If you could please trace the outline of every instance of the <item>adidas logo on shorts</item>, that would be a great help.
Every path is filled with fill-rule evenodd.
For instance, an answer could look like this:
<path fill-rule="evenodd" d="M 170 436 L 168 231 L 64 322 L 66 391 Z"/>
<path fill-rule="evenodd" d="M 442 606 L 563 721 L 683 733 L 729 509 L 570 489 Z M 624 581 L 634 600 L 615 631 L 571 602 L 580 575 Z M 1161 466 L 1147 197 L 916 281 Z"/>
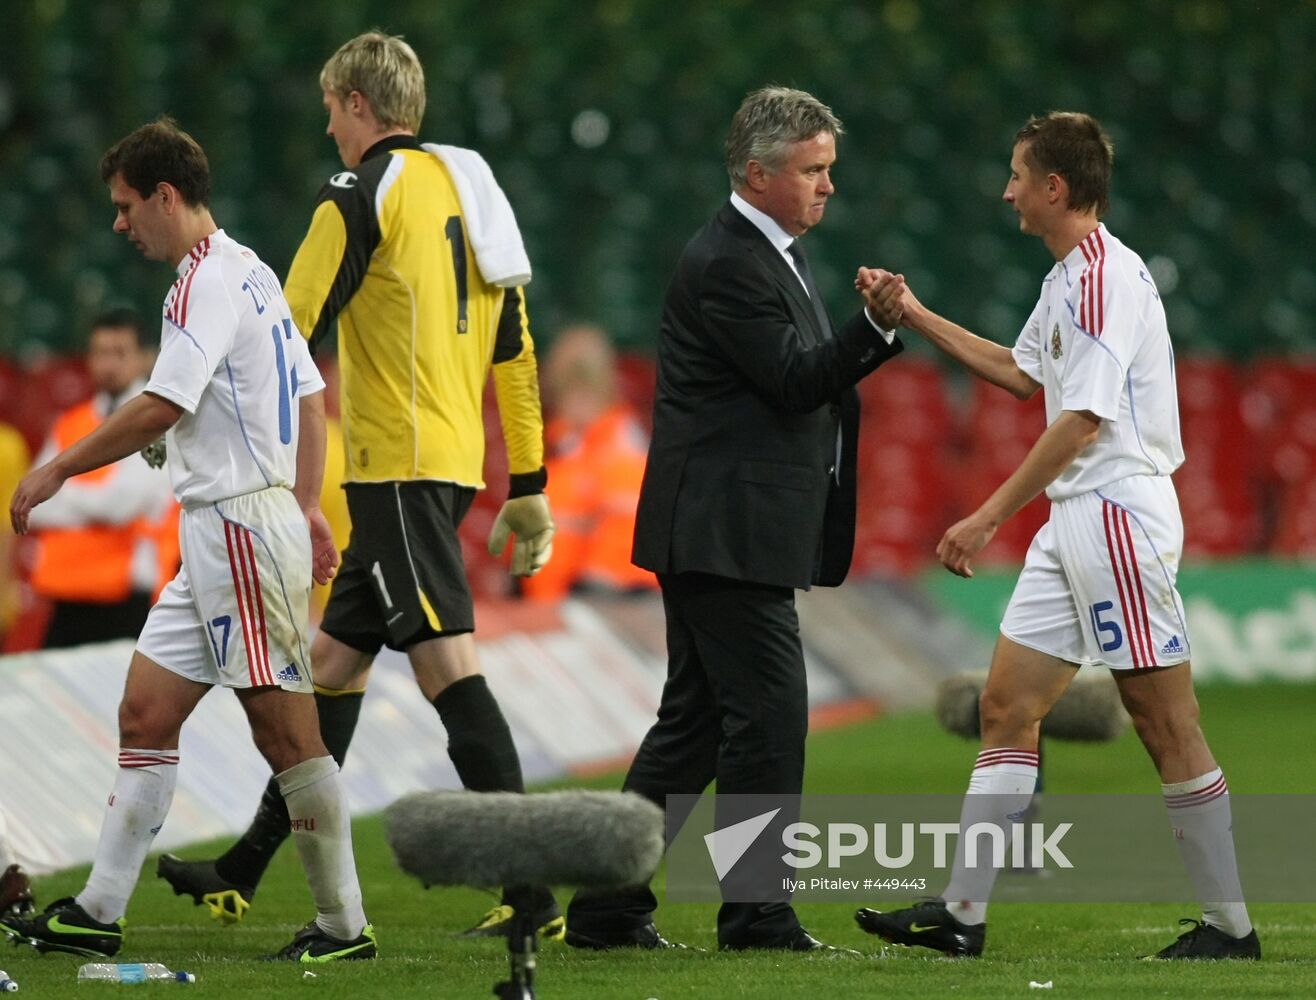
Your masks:
<path fill-rule="evenodd" d="M 1161 649 L 1161 654 L 1171 654 L 1178 653 L 1183 651 L 1183 647 L 1177 634 L 1172 636 L 1168 642 Z"/>
<path fill-rule="evenodd" d="M 279 671 L 276 675 L 277 680 L 285 682 L 299 682 L 301 679 L 301 675 L 295 663 L 290 662 L 286 667 Z"/>

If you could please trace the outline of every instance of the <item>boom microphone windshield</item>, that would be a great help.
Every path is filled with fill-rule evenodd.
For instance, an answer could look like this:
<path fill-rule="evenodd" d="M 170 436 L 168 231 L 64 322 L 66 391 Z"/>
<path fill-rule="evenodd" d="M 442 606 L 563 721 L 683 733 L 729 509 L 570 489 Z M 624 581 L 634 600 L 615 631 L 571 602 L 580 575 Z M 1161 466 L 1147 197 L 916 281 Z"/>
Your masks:
<path fill-rule="evenodd" d="M 1041 736 L 1064 740 L 1101 742 L 1115 739 L 1127 726 L 1129 718 L 1122 705 L 1115 682 L 1106 672 L 1081 671 L 1041 722 Z M 987 671 L 961 673 L 943 681 L 938 689 L 935 710 L 936 717 L 945 730 L 974 739 L 980 735 L 979 700 L 987 678 Z"/>
<path fill-rule="evenodd" d="M 664 813 L 658 806 L 634 793 L 574 791 L 523 794 L 503 792 L 433 791 L 407 794 L 385 810 L 387 838 L 401 868 L 427 885 L 516 885 L 626 886 L 647 883 L 657 868 L 664 849 Z"/>

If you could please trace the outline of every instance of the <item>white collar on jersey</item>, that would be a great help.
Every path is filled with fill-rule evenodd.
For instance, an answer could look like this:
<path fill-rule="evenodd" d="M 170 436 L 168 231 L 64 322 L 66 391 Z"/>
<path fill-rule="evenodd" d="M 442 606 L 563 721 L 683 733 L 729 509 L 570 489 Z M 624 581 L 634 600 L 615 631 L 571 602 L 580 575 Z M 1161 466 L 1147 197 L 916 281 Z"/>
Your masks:
<path fill-rule="evenodd" d="M 1061 262 L 1066 269 L 1076 268 L 1080 270 L 1093 260 L 1107 255 L 1111 237 L 1104 224 L 1098 223 L 1097 228 L 1090 233 L 1073 248 Z"/>
<path fill-rule="evenodd" d="M 176 266 L 176 272 L 180 277 L 186 274 L 211 248 L 216 238 L 225 238 L 225 232 L 221 227 L 203 238 L 187 252 Z"/>

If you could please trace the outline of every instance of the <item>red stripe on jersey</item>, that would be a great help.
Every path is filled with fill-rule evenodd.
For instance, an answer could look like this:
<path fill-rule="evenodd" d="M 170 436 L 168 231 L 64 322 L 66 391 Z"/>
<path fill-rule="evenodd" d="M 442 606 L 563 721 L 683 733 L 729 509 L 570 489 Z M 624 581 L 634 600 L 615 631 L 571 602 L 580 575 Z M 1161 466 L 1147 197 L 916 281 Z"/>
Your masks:
<path fill-rule="evenodd" d="M 165 317 L 172 323 L 177 325 L 177 317 L 176 310 L 178 295 L 184 279 L 181 277 L 174 282 L 166 296 L 166 300 Z"/>
<path fill-rule="evenodd" d="M 1120 509 L 1119 513 L 1122 523 L 1123 533 L 1126 538 L 1133 571 L 1133 577 L 1137 587 L 1137 600 L 1141 615 L 1142 635 L 1148 658 L 1148 666 L 1154 667 L 1158 665 L 1155 659 L 1155 651 L 1143 585 L 1127 510 Z"/>
<path fill-rule="evenodd" d="M 1080 276 L 1080 291 L 1079 324 L 1085 331 L 1099 339 L 1104 329 L 1104 271 L 1105 249 L 1098 230 L 1095 230 L 1078 245 L 1086 261 L 1085 267 Z"/>
<path fill-rule="evenodd" d="M 188 272 L 182 280 L 184 284 L 180 296 L 176 298 L 177 310 L 177 325 L 185 329 L 191 287 L 199 264 L 208 255 L 210 248 L 210 238 L 206 237 L 188 252 L 194 262 Z"/>
<path fill-rule="evenodd" d="M 244 585 L 234 544 L 234 526 L 225 520 L 225 536 L 236 601 L 239 612 L 248 664 L 249 676 L 253 683 L 257 683 L 253 665 L 258 661 L 253 651 L 252 627 L 246 602 Z"/>
<path fill-rule="evenodd" d="M 1080 297 L 1078 322 L 1080 327 L 1086 331 L 1090 330 L 1088 310 L 1088 273 L 1091 263 L 1091 257 L 1084 242 L 1080 242 L 1079 247 L 1085 259 L 1085 266 L 1080 275 Z"/>
<path fill-rule="evenodd" d="M 1125 589 L 1125 577 L 1123 567 L 1122 552 L 1117 553 L 1116 535 L 1112 532 L 1113 506 L 1109 501 L 1103 501 L 1103 523 L 1113 575 L 1115 580 L 1122 618 L 1125 626 L 1125 632 L 1130 648 L 1134 668 L 1142 667 L 1140 646 L 1135 631 L 1131 628 L 1128 610 L 1128 596 Z"/>
<path fill-rule="evenodd" d="M 1087 328 L 1089 332 L 1098 337 L 1100 336 L 1100 330 L 1098 326 L 1098 305 L 1096 290 L 1100 258 L 1090 236 L 1085 241 L 1090 260 L 1087 270 L 1087 281 L 1086 286 L 1088 297 L 1088 305 L 1087 312 L 1089 324 Z"/>
<path fill-rule="evenodd" d="M 268 644 L 268 634 L 263 603 L 263 596 L 255 554 L 250 531 L 244 529 L 243 534 L 252 577 L 254 584 L 254 590 L 259 617 L 259 631 L 262 654 L 263 673 L 267 684 L 273 684 L 274 680 L 270 666 Z"/>
<path fill-rule="evenodd" d="M 1106 255 L 1104 243 L 1098 228 L 1093 234 L 1099 255 L 1096 270 L 1096 296 L 1097 310 L 1096 333 L 1099 338 L 1104 330 L 1104 263 Z"/>
<path fill-rule="evenodd" d="M 188 303 L 191 287 L 196 274 L 197 266 L 195 262 L 185 278 L 183 287 L 176 302 L 178 318 L 178 325 L 182 328 L 186 329 Z"/>

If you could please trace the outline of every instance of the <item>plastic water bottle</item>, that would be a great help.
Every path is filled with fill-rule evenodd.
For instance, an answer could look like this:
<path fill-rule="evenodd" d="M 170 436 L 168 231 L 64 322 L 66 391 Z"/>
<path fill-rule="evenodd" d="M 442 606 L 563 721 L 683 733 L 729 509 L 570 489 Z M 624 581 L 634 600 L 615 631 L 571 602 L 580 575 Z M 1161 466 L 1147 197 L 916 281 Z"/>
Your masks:
<path fill-rule="evenodd" d="M 139 983 L 151 981 L 170 981 L 182 983 L 195 983 L 195 975 L 182 971 L 174 972 L 161 963 L 86 963 L 78 969 L 78 982 L 95 981 L 129 983 Z"/>
<path fill-rule="evenodd" d="M 0 970 L 0 992 L 12 993 L 17 992 L 19 988 L 18 983 L 11 978 L 7 972 Z"/>

